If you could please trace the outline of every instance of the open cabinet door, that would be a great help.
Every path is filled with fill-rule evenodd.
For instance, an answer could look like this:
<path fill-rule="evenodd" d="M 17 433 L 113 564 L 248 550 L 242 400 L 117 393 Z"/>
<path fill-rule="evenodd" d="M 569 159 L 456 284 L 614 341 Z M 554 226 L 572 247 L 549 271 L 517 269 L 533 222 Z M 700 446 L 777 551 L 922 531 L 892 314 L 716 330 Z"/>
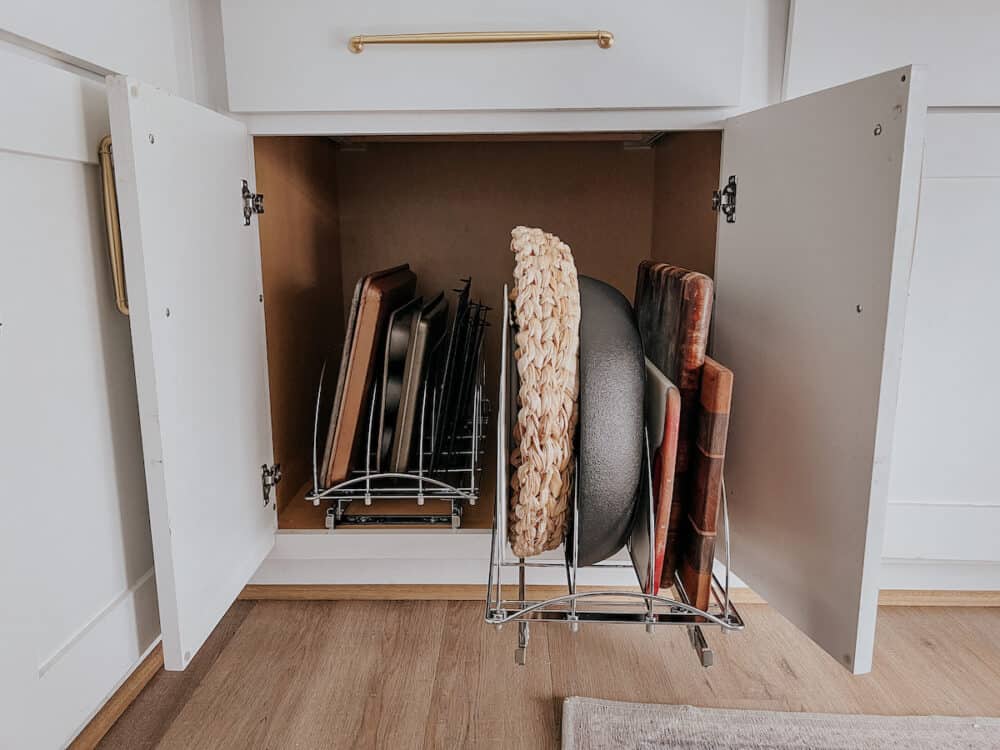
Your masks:
<path fill-rule="evenodd" d="M 261 467 L 273 464 L 257 220 L 245 226 L 242 181 L 253 177 L 251 141 L 243 124 L 130 78 L 108 77 L 110 116 L 157 587 L 166 669 L 184 669 L 273 545 L 276 517 L 273 498 L 264 498 Z"/>
<path fill-rule="evenodd" d="M 736 574 L 848 669 L 860 674 L 871 670 L 889 473 L 903 331 L 919 191 L 925 111 L 923 70 L 915 67 L 896 70 L 736 117 L 725 123 L 721 178 L 737 177 L 734 223 L 720 217 L 716 266 L 717 302 L 713 335 L 715 357 L 735 372 L 735 388 L 726 462 L 726 481 L 731 521 L 733 566 Z"/>

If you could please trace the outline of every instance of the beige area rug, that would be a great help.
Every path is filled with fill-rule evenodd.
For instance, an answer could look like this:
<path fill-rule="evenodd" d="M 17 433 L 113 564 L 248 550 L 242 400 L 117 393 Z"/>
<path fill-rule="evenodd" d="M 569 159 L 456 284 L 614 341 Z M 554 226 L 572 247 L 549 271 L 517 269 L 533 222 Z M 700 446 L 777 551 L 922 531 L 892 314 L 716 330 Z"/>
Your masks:
<path fill-rule="evenodd" d="M 593 750 L 611 748 L 651 750 L 662 748 L 693 750 L 739 749 L 744 750 L 877 750 L 903 748 L 907 750 L 993 750 L 1000 747 L 1000 719 L 819 714 L 698 708 L 690 706 L 640 704 L 571 697 L 563 705 L 562 750 Z"/>

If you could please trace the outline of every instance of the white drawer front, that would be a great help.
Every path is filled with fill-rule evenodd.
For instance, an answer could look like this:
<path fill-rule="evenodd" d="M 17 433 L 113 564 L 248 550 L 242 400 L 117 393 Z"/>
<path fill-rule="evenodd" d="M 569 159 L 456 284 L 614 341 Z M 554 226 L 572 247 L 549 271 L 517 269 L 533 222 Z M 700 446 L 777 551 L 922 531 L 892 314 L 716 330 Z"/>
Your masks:
<path fill-rule="evenodd" d="M 745 16 L 744 4 L 738 0 L 708 3 L 655 0 L 615 3 L 605 1 L 472 3 L 453 0 L 413 3 L 372 0 L 366 2 L 222 0 L 230 110 L 234 112 L 523 109 L 611 109 L 730 106 L 739 104 Z M 471 31 L 572 31 L 601 29 L 615 34 L 613 47 L 602 50 L 595 41 L 481 44 L 368 46 L 360 55 L 349 50 L 349 39 L 355 35 Z"/>

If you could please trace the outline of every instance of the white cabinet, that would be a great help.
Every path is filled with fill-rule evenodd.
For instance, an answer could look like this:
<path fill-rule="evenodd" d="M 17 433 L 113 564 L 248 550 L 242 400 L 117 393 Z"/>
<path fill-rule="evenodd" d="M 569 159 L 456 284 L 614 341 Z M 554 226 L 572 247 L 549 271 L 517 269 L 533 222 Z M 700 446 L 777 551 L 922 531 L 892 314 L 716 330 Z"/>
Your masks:
<path fill-rule="evenodd" d="M 294 112 L 605 109 L 719 107 L 739 104 L 744 40 L 745 3 L 733 0 L 708 5 L 669 0 L 611 3 L 588 0 L 571 3 L 540 2 L 471 3 L 454 0 L 404 4 L 380 0 L 358 3 L 299 0 L 277 4 L 258 0 L 222 0 L 229 106 L 235 112 Z M 604 30 L 613 34 L 614 44 L 605 50 L 594 41 L 527 43 L 368 46 L 360 55 L 349 50 L 349 40 L 356 35 L 451 32 L 561 31 Z"/>
<path fill-rule="evenodd" d="M 835 658 L 857 673 L 870 670 L 902 330 L 923 147 L 924 70 L 903 68 L 725 121 L 720 149 L 700 139 L 705 156 L 698 161 L 693 147 L 654 152 L 689 168 L 738 178 L 735 222 L 718 222 L 715 261 L 718 295 L 714 332 L 716 356 L 737 374 L 728 471 L 736 572 Z M 254 186 L 251 148 L 243 125 L 142 84 L 121 77 L 110 79 L 111 110 L 136 363 L 166 661 L 171 669 L 185 666 L 272 543 L 275 511 L 262 501 L 260 468 L 272 461 L 270 404 L 287 402 L 268 388 L 257 219 L 244 226 L 241 180 Z M 568 146 L 502 138 L 503 153 L 439 135 L 420 152 L 398 142 L 352 144 L 336 174 L 346 230 L 330 252 L 343 255 L 331 294 L 341 296 L 363 270 L 391 265 L 416 242 L 431 276 L 459 259 L 492 281 L 510 272 L 503 225 L 489 225 L 515 190 L 524 201 L 536 195 L 511 179 L 495 184 L 486 179 L 509 164 L 537 165 L 544 158 L 574 165 Z M 625 201 L 613 213 L 641 238 L 612 252 L 581 239 L 580 272 L 606 271 L 621 288 L 635 276 L 630 254 L 657 255 L 640 223 L 662 209 L 675 222 L 708 210 L 709 197 L 685 188 L 684 173 L 605 141 L 594 135 L 593 162 L 609 165 L 571 183 L 549 183 L 567 198 L 542 208 L 559 213 L 561 225 L 589 222 L 586 206 Z M 458 242 L 436 243 L 415 224 L 427 209 L 445 211 L 463 233 Z M 534 189 L 561 170 L 537 171 Z M 442 548 L 469 536 L 435 536 Z M 295 252 L 285 234 L 275 252 Z M 471 237 L 470 226 L 490 233 Z"/>
<path fill-rule="evenodd" d="M 1000 5 L 993 0 L 918 0 L 895 0 L 828 2 L 800 2 L 793 0 L 789 20 L 784 87 L 787 98 L 798 96 L 904 64 L 916 63 L 929 67 L 928 106 L 1000 106 L 1000 80 L 996 73 L 1000 66 Z"/>
<path fill-rule="evenodd" d="M 1000 80 L 995 73 L 1000 65 L 1000 4 L 990 0 L 880 0 L 876 2 L 793 2 L 788 32 L 785 85 L 788 96 L 797 96 L 905 62 L 925 63 L 928 69 L 927 143 L 902 357 L 897 425 L 892 460 L 883 588 L 991 590 L 1000 587 L 1000 549 L 995 541 L 1000 525 L 1000 506 L 991 473 L 994 426 L 982 416 L 999 412 L 991 378 L 998 362 L 995 347 L 983 344 L 996 338 L 997 299 L 994 292 L 997 264 L 993 199 L 1000 175 L 999 116 Z M 928 406 L 946 402 L 943 410 Z"/>
<path fill-rule="evenodd" d="M 842 663 L 856 672 L 870 672 L 906 301 L 914 242 L 924 130 L 923 69 L 898 69 L 729 120 L 725 130 L 722 173 L 740 176 L 736 225 L 720 227 L 716 272 L 715 355 L 734 371 L 737 382 L 726 463 L 735 565 L 746 582 Z"/>

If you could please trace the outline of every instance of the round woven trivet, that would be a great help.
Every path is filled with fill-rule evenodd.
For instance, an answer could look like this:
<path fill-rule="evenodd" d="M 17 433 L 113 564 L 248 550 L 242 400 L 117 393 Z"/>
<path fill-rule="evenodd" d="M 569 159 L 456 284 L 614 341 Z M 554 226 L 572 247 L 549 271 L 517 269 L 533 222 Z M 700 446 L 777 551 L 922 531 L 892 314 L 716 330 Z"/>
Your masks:
<path fill-rule="evenodd" d="M 511 249 L 515 256 L 514 282 L 511 297 L 517 329 L 514 354 L 519 380 L 517 419 L 513 430 L 514 446 L 510 460 L 514 468 L 510 493 L 509 538 L 514 555 L 525 558 L 558 547 L 565 535 L 568 503 L 572 481 L 574 435 L 577 419 L 580 300 L 577 274 L 570 248 L 557 237 L 538 229 L 518 226 L 512 232 Z"/>

